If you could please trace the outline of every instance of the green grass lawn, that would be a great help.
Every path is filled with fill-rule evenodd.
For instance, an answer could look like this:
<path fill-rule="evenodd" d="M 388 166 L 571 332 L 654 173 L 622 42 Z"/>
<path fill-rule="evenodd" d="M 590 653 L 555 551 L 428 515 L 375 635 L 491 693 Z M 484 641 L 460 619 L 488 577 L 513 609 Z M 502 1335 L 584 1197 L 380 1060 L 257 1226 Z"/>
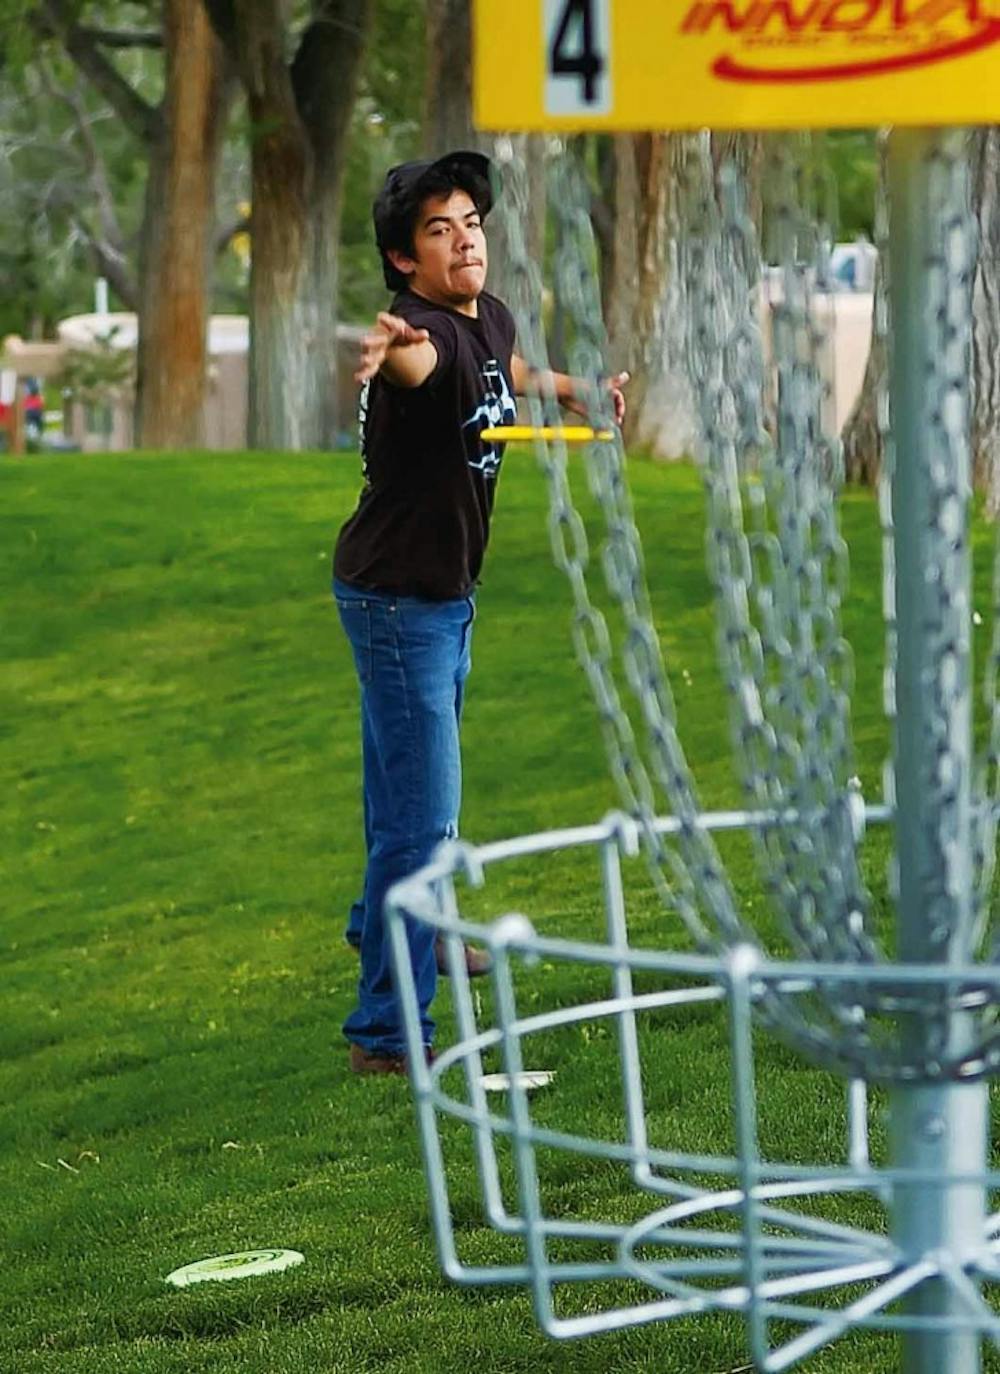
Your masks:
<path fill-rule="evenodd" d="M 130 456 L 9 459 L 0 468 L 0 941 L 3 987 L 0 1051 L 0 1367 L 3 1374 L 302 1374 L 444 1374 L 474 1368 L 478 1374 L 715 1374 L 747 1363 L 741 1323 L 716 1317 L 558 1345 L 538 1333 L 528 1297 L 514 1290 L 461 1291 L 439 1277 L 407 1083 L 352 1080 L 339 1027 L 351 1004 L 357 966 L 340 933 L 362 872 L 357 690 L 329 595 L 329 548 L 357 493 L 353 456 Z M 550 561 L 543 482 L 526 453 L 507 460 L 480 611 L 466 717 L 464 834 L 476 841 L 598 820 L 616 801 L 586 683 L 571 658 L 568 589 Z M 677 686 L 680 723 L 706 806 L 738 804 L 704 568 L 701 485 L 693 469 L 633 464 L 632 479 L 661 633 Z M 653 1129 L 684 1148 L 728 1149 L 731 1138 L 720 1022 L 707 1014 L 649 1030 Z M 873 796 L 888 742 L 881 716 L 880 574 L 876 508 L 869 493 L 844 499 L 854 592 L 845 621 L 855 651 L 857 771 Z M 838 1086 L 774 1046 L 763 1057 L 762 1134 L 767 1147 L 802 1160 L 839 1150 L 844 1111 Z M 596 866 L 561 856 L 495 873 L 476 910 L 524 909 L 546 933 L 597 935 L 600 903 Z M 613 1122 L 619 1106 L 606 1026 L 542 1046 L 560 1073 L 545 1110 L 554 1124 Z M 169 1270 L 207 1255 L 266 1245 L 302 1249 L 307 1264 L 287 1274 L 175 1292 L 162 1283 Z M 553 1206 L 575 1215 L 601 1214 L 614 1203 L 640 1217 L 657 1203 L 631 1194 L 611 1168 L 544 1161 Z M 488 1263 L 509 1253 L 476 1212 L 473 1173 L 456 1131 L 455 1187 L 464 1255 Z M 854 1337 L 810 1362 L 814 1371 L 891 1370 L 896 1358 L 887 1339 Z M 524 995 L 555 1006 L 586 993 L 579 969 L 543 967 Z M 646 943 L 684 943 L 636 876 L 638 932 Z M 746 854 L 732 844 L 733 870 L 751 913 L 763 903 Z M 885 853 L 874 847 L 871 874 L 880 883 Z M 445 1035 L 450 1021 L 446 987 L 439 998 Z"/>

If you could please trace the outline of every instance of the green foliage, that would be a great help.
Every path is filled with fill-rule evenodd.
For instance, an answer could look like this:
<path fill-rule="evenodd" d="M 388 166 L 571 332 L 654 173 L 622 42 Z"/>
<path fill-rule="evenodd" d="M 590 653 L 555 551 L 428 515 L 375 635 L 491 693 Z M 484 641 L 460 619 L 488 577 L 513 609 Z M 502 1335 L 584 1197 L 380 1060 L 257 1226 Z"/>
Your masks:
<path fill-rule="evenodd" d="M 117 325 L 103 335 L 95 336 L 93 348 L 69 349 L 62 369 L 55 380 L 65 398 L 81 403 L 90 411 L 88 429 L 110 438 L 113 424 L 112 402 L 124 392 L 133 392 L 135 377 L 135 356 L 133 350 L 115 347 L 115 338 L 119 331 Z"/>
<path fill-rule="evenodd" d="M 98 227 L 99 218 L 81 148 L 67 109 L 45 92 L 40 76 L 43 61 L 56 85 L 72 84 L 85 105 L 134 269 L 146 166 L 145 151 L 74 69 L 56 41 L 41 42 L 24 17 L 38 8 L 38 0 L 0 0 L 0 50 L 19 86 L 15 97 L 0 103 L 0 193 L 0 332 L 33 333 L 39 324 L 49 333 L 60 317 L 92 308 L 94 265 L 85 230 Z M 372 240 L 370 204 L 389 166 L 418 153 L 423 92 L 424 5 L 418 0 L 377 0 L 372 39 L 365 61 L 345 169 L 341 316 L 352 321 L 369 319 L 385 302 L 385 290 Z M 248 196 L 247 117 L 244 104 L 235 103 L 224 152 L 217 200 L 220 227 L 235 223 Z M 81 0 L 75 9 L 83 20 L 98 27 L 147 30 L 157 28 L 162 20 L 155 4 Z M 113 65 L 154 105 L 162 94 L 162 57 L 156 51 L 128 50 L 112 54 Z M 232 312 L 246 309 L 246 272 L 233 252 L 225 249 L 216 266 L 216 309 Z M 292 22 L 306 22 L 303 6 Z"/>
<path fill-rule="evenodd" d="M 422 110 L 425 55 L 425 0 L 376 0 L 373 32 L 363 72 L 363 89 L 391 128 L 399 133 L 405 128 L 412 133 L 419 122 Z"/>
<path fill-rule="evenodd" d="M 17 79 L 30 62 L 37 48 L 37 36 L 32 22 L 41 8 L 38 0 L 0 0 L 0 77 L 5 82 Z"/>
<path fill-rule="evenodd" d="M 62 392 L 87 405 L 103 405 L 134 385 L 134 354 L 132 350 L 119 348 L 115 341 L 120 329 L 115 325 L 105 333 L 96 335 L 93 348 L 68 350 L 64 365 L 56 380 Z"/>
<path fill-rule="evenodd" d="M 89 154 L 70 103 L 76 103 L 107 180 L 116 217 L 126 246 L 134 247 L 141 216 L 146 154 L 132 134 L 78 74 L 56 41 L 36 42 L 31 60 L 0 95 L 0 333 L 51 333 L 60 317 L 92 310 L 96 269 L 88 235 L 102 231 L 101 213 L 91 184 Z M 149 62 L 149 56 L 132 54 L 125 61 L 136 73 L 136 83 L 143 86 L 142 70 Z"/>
<path fill-rule="evenodd" d="M 874 242 L 875 197 L 877 182 L 877 159 L 874 130 L 835 130 L 826 134 L 826 147 L 831 169 L 837 185 L 839 218 L 838 237 L 841 241 L 849 241 L 862 234 Z"/>

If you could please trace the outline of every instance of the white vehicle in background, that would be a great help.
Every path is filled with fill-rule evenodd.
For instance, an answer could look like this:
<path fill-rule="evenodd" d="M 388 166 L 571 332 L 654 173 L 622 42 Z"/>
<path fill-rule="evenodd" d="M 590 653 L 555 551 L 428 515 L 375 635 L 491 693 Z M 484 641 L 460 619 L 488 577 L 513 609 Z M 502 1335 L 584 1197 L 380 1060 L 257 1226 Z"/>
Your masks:
<path fill-rule="evenodd" d="M 848 291 L 873 292 L 877 257 L 877 250 L 872 243 L 862 236 L 853 242 L 835 245 L 830 255 L 828 289 L 835 291 Z"/>
<path fill-rule="evenodd" d="M 831 381 L 824 402 L 824 422 L 832 432 L 839 432 L 850 414 L 862 386 L 871 341 L 877 249 L 866 238 L 860 237 L 853 242 L 838 243 L 832 247 L 820 273 L 808 266 L 805 273 L 811 312 L 816 325 L 816 348 L 823 358 L 824 375 Z M 763 268 L 761 287 L 761 322 L 765 354 L 771 356 L 772 314 L 784 301 L 784 275 L 781 267 L 772 263 Z"/>
<path fill-rule="evenodd" d="M 806 273 L 809 290 L 821 293 L 874 293 L 875 269 L 878 253 L 874 245 L 862 235 L 853 241 L 835 244 L 830 252 L 821 278 L 811 266 Z M 762 277 L 768 299 L 780 299 L 783 268 L 773 263 L 764 267 Z"/>

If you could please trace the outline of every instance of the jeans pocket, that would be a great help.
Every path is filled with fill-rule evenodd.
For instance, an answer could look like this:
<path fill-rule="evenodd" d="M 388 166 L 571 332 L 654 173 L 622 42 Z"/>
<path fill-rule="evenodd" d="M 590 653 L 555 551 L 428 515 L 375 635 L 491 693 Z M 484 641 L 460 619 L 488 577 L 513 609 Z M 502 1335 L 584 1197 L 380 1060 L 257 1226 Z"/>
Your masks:
<path fill-rule="evenodd" d="M 336 603 L 341 623 L 352 648 L 357 674 L 362 685 L 371 684 L 374 674 L 371 616 L 371 607 L 367 600 L 357 598 L 344 598 L 337 596 Z"/>

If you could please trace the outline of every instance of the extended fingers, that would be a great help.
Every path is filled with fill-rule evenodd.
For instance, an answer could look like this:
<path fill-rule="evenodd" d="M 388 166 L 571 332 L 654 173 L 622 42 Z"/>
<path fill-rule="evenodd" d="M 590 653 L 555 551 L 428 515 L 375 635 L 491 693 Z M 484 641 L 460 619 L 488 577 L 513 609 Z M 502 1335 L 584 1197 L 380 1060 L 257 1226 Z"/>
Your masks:
<path fill-rule="evenodd" d="M 379 370 L 390 348 L 401 345 L 416 344 L 429 339 L 429 332 L 424 328 L 416 329 L 403 319 L 386 312 L 381 312 L 376 318 L 376 328 L 361 339 L 359 365 L 353 379 L 361 383 L 372 378 Z"/>
<path fill-rule="evenodd" d="M 359 367 L 354 376 L 356 381 L 363 382 L 375 375 L 384 359 L 389 343 L 389 336 L 383 331 L 378 331 L 363 336 L 360 347 Z"/>
<path fill-rule="evenodd" d="M 428 331 L 423 328 L 417 329 L 410 325 L 405 319 L 382 311 L 377 317 L 377 325 L 388 337 L 388 347 L 401 343 L 414 343 L 423 341 L 429 337 Z"/>
<path fill-rule="evenodd" d="M 611 393 L 616 424 L 621 425 L 625 416 L 626 404 L 622 389 L 630 380 L 630 372 L 624 371 L 608 379 L 607 385 Z"/>

